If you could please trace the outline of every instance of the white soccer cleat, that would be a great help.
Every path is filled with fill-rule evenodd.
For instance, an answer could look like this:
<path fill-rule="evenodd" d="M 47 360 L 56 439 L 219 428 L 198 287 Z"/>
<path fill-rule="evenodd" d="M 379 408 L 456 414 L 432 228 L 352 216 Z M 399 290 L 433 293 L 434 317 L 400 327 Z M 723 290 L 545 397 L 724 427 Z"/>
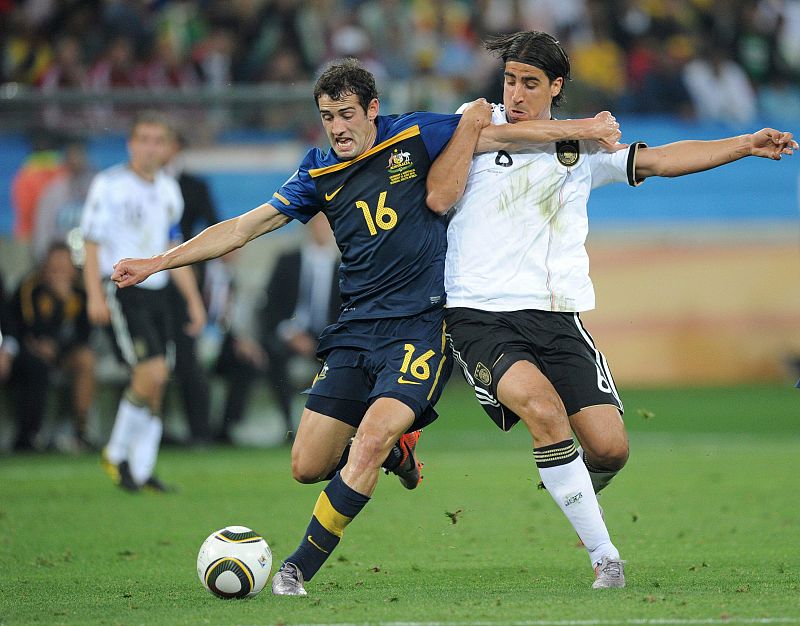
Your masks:
<path fill-rule="evenodd" d="M 611 588 L 620 588 L 625 587 L 624 565 L 626 561 L 616 558 L 604 556 L 599 564 L 595 568 L 596 579 L 592 585 L 592 589 Z"/>
<path fill-rule="evenodd" d="M 272 582 L 272 595 L 306 596 L 308 592 L 304 589 L 303 582 L 304 582 L 302 573 L 296 565 L 289 562 L 284 562 L 274 576 Z"/>

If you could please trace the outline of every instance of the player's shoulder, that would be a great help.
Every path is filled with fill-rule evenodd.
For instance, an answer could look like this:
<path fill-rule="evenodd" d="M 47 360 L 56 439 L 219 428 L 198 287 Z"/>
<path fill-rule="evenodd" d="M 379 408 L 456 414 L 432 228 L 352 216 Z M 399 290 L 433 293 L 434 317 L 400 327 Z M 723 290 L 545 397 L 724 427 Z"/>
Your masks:
<path fill-rule="evenodd" d="M 397 115 L 383 116 L 378 116 L 379 134 L 387 138 L 400 133 L 412 127 L 417 126 L 422 129 L 430 125 L 450 121 L 456 124 L 460 116 L 453 114 L 434 113 L 425 111 L 415 111 Z"/>
<path fill-rule="evenodd" d="M 176 178 L 163 170 L 159 170 L 156 174 L 155 179 L 156 184 L 162 187 L 168 188 L 170 191 L 174 191 L 180 193 L 180 186 Z"/>
<path fill-rule="evenodd" d="M 335 164 L 339 162 L 332 148 L 326 152 L 317 147 L 315 147 L 308 150 L 298 167 L 298 172 L 306 172 L 310 170 L 326 167 Z"/>
<path fill-rule="evenodd" d="M 121 163 L 119 164 L 113 165 L 99 172 L 95 176 L 95 181 L 98 181 L 102 183 L 111 183 L 120 181 L 130 177 L 131 173 L 130 169 L 128 168 L 126 164 Z"/>

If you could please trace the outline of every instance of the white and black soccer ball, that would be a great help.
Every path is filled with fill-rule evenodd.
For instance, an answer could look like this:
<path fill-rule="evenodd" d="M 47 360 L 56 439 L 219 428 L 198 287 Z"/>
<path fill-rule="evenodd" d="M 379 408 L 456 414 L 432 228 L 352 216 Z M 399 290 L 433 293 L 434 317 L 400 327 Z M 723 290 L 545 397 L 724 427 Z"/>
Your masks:
<path fill-rule="evenodd" d="M 259 593 L 264 587 L 269 579 L 272 565 L 272 553 L 267 543 L 260 534 L 244 526 L 228 526 L 211 534 L 202 544 L 197 559 L 197 572 L 201 582 L 208 591 L 221 598 L 227 599 L 251 597 Z"/>

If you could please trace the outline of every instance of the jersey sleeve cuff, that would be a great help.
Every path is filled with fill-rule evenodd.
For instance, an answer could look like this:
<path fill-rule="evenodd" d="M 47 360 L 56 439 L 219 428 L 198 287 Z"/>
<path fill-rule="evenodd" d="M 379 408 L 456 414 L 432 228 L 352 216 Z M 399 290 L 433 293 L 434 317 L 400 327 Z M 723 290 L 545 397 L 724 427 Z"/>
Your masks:
<path fill-rule="evenodd" d="M 627 165 L 626 169 L 627 173 L 628 185 L 635 187 L 641 185 L 645 180 L 645 178 L 636 179 L 636 159 L 639 148 L 645 148 L 648 146 L 644 142 L 636 141 L 629 147 L 627 161 Z"/>
<path fill-rule="evenodd" d="M 307 223 L 311 216 L 306 216 L 294 210 L 285 198 L 276 192 L 266 203 L 270 205 L 283 214 L 292 219 L 298 220 L 302 223 Z"/>

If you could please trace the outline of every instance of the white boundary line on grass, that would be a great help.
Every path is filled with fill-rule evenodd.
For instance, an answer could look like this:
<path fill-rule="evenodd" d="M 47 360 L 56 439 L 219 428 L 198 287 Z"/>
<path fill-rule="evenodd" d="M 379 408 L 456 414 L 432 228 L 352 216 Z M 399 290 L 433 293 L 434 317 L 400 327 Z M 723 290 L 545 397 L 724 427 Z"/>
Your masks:
<path fill-rule="evenodd" d="M 501 625 L 508 626 L 618 626 L 623 623 L 632 626 L 691 626 L 707 624 L 800 624 L 800 617 L 732 617 L 728 618 L 716 617 L 689 619 L 651 618 L 653 619 L 640 618 L 628 619 L 623 621 L 615 620 L 582 619 L 572 620 L 528 620 L 512 622 L 489 622 L 485 621 L 477 622 L 341 622 L 326 624 L 297 624 L 297 626 L 497 626 Z"/>

